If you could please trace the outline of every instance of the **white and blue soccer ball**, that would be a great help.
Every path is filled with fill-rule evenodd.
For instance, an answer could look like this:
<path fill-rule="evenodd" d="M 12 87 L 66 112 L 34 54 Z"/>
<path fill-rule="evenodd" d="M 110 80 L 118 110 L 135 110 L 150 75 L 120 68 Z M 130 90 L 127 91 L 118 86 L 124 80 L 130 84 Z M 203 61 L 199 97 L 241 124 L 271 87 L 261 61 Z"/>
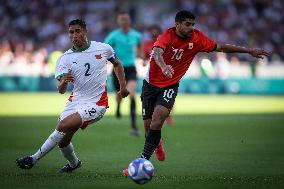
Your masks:
<path fill-rule="evenodd" d="M 152 163 L 148 160 L 142 158 L 138 158 L 131 162 L 128 167 L 128 177 L 133 181 L 138 184 L 144 184 L 150 181 L 152 178 L 154 174 L 154 167 Z"/>

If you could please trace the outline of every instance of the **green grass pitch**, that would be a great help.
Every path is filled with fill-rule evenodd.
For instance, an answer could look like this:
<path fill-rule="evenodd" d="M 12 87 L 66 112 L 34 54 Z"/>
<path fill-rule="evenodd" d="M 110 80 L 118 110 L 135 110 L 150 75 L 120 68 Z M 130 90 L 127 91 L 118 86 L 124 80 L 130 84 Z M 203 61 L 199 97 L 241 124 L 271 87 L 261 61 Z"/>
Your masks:
<path fill-rule="evenodd" d="M 83 161 L 83 166 L 75 172 L 70 174 L 60 174 L 56 172 L 66 163 L 57 147 L 48 154 L 31 170 L 20 170 L 15 163 L 16 158 L 33 153 L 54 129 L 56 124 L 58 115 L 62 110 L 66 102 L 67 96 L 54 93 L 0 93 L 0 188 L 69 188 L 107 188 L 118 188 L 125 189 L 132 188 L 163 189 L 182 188 L 186 189 L 197 188 L 203 189 L 220 188 L 284 188 L 284 96 L 228 96 L 184 95 L 178 96 L 173 114 L 175 121 L 173 126 L 164 126 L 162 133 L 167 154 L 165 162 L 158 162 L 154 155 L 151 160 L 155 167 L 155 175 L 152 181 L 142 186 L 137 185 L 121 175 L 120 171 L 128 166 L 131 161 L 139 156 L 145 143 L 143 137 L 135 138 L 129 134 L 128 100 L 123 103 L 123 117 L 119 120 L 113 117 L 114 109 L 113 95 L 110 95 L 110 108 L 104 118 L 96 124 L 91 125 L 85 130 L 80 130 L 73 139 L 73 143 L 78 156 Z M 141 118 L 139 114 L 138 124 L 141 131 L 143 127 Z M 142 104 L 138 103 L 138 115 Z"/>

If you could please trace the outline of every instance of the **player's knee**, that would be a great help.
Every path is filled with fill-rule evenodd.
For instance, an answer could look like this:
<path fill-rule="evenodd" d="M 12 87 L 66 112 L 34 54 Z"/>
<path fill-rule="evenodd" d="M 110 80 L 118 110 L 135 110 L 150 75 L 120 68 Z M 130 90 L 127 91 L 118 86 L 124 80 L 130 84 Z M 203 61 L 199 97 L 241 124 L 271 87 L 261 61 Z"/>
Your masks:
<path fill-rule="evenodd" d="M 152 129 L 156 130 L 161 129 L 164 121 L 161 119 L 156 119 L 152 120 L 150 127 Z"/>
<path fill-rule="evenodd" d="M 58 126 L 57 129 L 59 132 L 68 133 L 66 132 L 70 131 L 70 129 L 69 124 L 64 121 L 61 121 Z"/>

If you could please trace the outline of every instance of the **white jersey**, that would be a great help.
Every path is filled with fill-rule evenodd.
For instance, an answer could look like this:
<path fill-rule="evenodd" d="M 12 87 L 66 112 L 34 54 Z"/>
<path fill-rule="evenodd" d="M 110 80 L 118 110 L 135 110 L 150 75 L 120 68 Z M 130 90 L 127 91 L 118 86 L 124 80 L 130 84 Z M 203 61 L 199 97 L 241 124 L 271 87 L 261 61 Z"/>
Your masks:
<path fill-rule="evenodd" d="M 100 106 L 108 106 L 108 101 L 106 85 L 107 79 L 107 60 L 114 58 L 114 50 L 110 45 L 103 43 L 91 41 L 86 49 L 78 50 L 73 49 L 75 48 L 70 49 L 63 54 L 57 61 L 56 69 L 55 74 L 55 78 L 59 80 L 63 74 L 70 72 L 74 78 L 74 87 L 71 95 L 69 99 L 70 101 L 79 102 L 88 102 L 95 103 Z"/>

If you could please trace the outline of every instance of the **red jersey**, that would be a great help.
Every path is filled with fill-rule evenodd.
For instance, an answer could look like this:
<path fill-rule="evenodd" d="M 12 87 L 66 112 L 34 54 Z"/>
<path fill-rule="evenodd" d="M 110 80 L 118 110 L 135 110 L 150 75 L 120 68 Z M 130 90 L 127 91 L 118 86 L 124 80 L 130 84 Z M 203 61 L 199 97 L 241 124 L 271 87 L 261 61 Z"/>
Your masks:
<path fill-rule="evenodd" d="M 158 87 L 162 88 L 176 84 L 177 84 L 186 72 L 195 56 L 199 52 L 211 52 L 215 50 L 217 45 L 215 41 L 209 38 L 204 34 L 200 31 L 196 29 L 193 30 L 192 37 L 183 39 L 178 36 L 175 32 L 175 28 L 170 28 L 159 36 L 153 46 L 159 47 L 164 50 L 163 56 L 164 60 L 167 65 L 171 65 L 174 71 L 174 74 L 172 78 L 168 78 L 163 74 L 161 69 L 156 63 L 153 57 L 151 57 L 149 69 L 146 77 L 146 81 L 151 84 Z"/>

